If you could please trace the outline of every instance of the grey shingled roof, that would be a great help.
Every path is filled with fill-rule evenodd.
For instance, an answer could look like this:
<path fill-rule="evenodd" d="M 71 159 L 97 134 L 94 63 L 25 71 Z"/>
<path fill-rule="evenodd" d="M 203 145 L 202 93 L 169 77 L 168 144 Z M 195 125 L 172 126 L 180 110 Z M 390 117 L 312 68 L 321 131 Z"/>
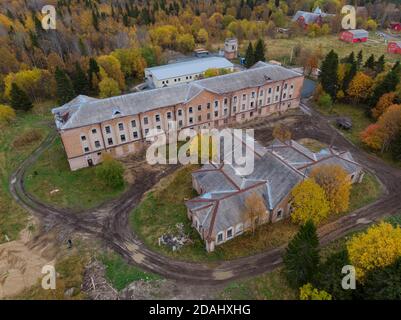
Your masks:
<path fill-rule="evenodd" d="M 105 99 L 95 99 L 87 97 L 89 99 L 83 99 L 74 104 L 75 108 L 70 111 L 70 115 L 67 121 L 59 124 L 59 129 L 69 129 L 102 122 L 113 118 L 113 110 L 117 109 L 121 112 L 121 116 L 134 115 L 158 108 L 170 106 L 188 102 L 204 90 L 222 94 L 246 88 L 259 86 L 272 81 L 277 81 L 300 76 L 299 74 L 284 67 L 265 63 L 259 63 L 256 67 L 248 70 L 196 81 L 189 83 L 170 87 L 166 87 L 123 95 Z M 67 108 L 64 106 L 51 110 L 55 114 L 62 114 Z"/>
<path fill-rule="evenodd" d="M 274 209 L 291 191 L 297 184 L 307 177 L 312 169 L 320 165 L 337 164 L 344 168 L 349 174 L 356 172 L 362 168 L 353 158 L 350 152 L 341 152 L 334 149 L 322 149 L 319 153 L 314 153 L 294 140 L 283 142 L 275 139 L 268 148 L 262 148 L 264 155 L 255 157 L 254 171 L 248 175 L 236 175 L 235 165 L 227 164 L 219 166 L 208 164 L 198 171 L 203 172 L 200 177 L 198 172 L 193 176 L 203 185 L 208 186 L 207 193 L 186 202 L 186 206 L 197 216 L 202 226 L 206 230 L 208 235 L 216 234 L 220 231 L 243 222 L 243 215 L 245 208 L 245 200 L 253 191 L 261 196 L 268 210 Z M 240 189 L 232 188 L 232 180 Z"/>

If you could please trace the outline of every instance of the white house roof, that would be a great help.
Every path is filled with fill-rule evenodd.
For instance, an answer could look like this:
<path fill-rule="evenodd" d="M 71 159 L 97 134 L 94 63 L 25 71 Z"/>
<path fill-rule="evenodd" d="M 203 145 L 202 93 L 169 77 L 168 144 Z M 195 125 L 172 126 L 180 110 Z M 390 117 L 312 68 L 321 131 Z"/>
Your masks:
<path fill-rule="evenodd" d="M 369 32 L 363 29 L 355 29 L 353 30 L 346 30 L 349 32 L 355 37 L 368 37 Z"/>
<path fill-rule="evenodd" d="M 177 63 L 169 64 L 161 66 L 146 68 L 145 71 L 151 73 L 153 77 L 159 80 L 169 79 L 192 74 L 197 74 L 205 72 L 208 69 L 212 69 L 231 68 L 234 66 L 231 62 L 224 58 L 220 57 L 206 57 Z"/>

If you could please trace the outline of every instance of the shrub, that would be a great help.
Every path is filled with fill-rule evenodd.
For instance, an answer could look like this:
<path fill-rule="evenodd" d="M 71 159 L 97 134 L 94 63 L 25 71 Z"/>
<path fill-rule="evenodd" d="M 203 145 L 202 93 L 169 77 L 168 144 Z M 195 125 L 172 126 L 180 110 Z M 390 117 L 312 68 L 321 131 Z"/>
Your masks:
<path fill-rule="evenodd" d="M 103 163 L 96 168 L 96 174 L 108 187 L 113 188 L 120 188 L 124 186 L 124 176 L 123 178 L 124 170 L 123 165 L 109 154 L 105 154 L 103 157 Z"/>
<path fill-rule="evenodd" d="M 14 109 L 9 106 L 0 104 L 0 125 L 5 124 L 7 124 L 14 120 L 16 118 L 16 114 L 14 110 Z"/>
<path fill-rule="evenodd" d="M 312 286 L 310 283 L 306 284 L 300 288 L 300 300 L 332 300 L 332 296 L 328 293 L 326 291 L 320 290 L 320 291 Z"/>

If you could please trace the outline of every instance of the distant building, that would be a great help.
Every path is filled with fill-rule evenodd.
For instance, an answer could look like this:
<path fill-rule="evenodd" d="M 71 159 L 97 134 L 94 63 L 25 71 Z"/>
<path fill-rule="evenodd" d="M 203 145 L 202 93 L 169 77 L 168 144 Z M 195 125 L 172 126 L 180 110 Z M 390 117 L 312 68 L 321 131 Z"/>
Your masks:
<path fill-rule="evenodd" d="M 273 223 L 289 217 L 292 213 L 291 194 L 292 189 L 309 176 L 312 170 L 322 165 L 339 165 L 346 171 L 352 183 L 357 183 L 362 181 L 364 174 L 362 166 L 354 160 L 350 152 L 338 150 L 330 147 L 315 153 L 293 140 L 282 142 L 275 139 L 270 146 L 264 147 L 255 140 L 252 147 L 242 142 L 254 152 L 254 171 L 248 175 L 238 175 L 236 166 L 228 163 L 209 163 L 192 173 L 193 188 L 198 192 L 199 196 L 186 202 L 187 212 L 188 217 L 204 241 L 208 252 L 214 251 L 216 247 L 251 229 L 252 225 L 251 219 L 257 220 L 256 224 Z M 247 214 L 247 199 L 255 195 L 260 199 L 264 210 L 257 217 Z"/>
<path fill-rule="evenodd" d="M 368 38 L 369 32 L 363 29 L 356 29 L 354 30 L 345 30 L 341 32 L 340 36 L 340 40 L 347 42 L 354 43 L 362 42 L 366 42 Z"/>
<path fill-rule="evenodd" d="M 401 22 L 394 22 L 390 23 L 390 28 L 393 30 L 399 32 L 397 31 L 401 31 Z"/>
<path fill-rule="evenodd" d="M 210 56 L 209 55 L 209 51 L 203 48 L 199 48 L 194 50 L 194 56 L 199 57 L 197 58 L 202 58 Z"/>
<path fill-rule="evenodd" d="M 318 6 L 313 12 L 299 11 L 298 10 L 292 19 L 292 21 L 296 22 L 300 25 L 305 28 L 309 25 L 314 24 L 322 25 L 324 20 L 324 18 L 329 18 L 334 16 L 333 14 L 329 14 L 322 12 L 320 8 Z"/>
<path fill-rule="evenodd" d="M 235 38 L 229 38 L 225 40 L 224 51 L 224 55 L 226 59 L 230 59 L 231 60 L 237 58 L 238 54 L 238 40 Z"/>
<path fill-rule="evenodd" d="M 389 42 L 388 43 L 387 51 L 388 53 L 397 54 L 401 54 L 401 41 L 391 41 Z"/>
<path fill-rule="evenodd" d="M 205 58 L 195 59 L 187 61 L 160 66 L 148 68 L 145 69 L 145 78 L 149 87 L 153 88 L 170 87 L 176 85 L 190 82 L 201 78 L 206 70 L 211 69 L 225 69 L 229 71 L 234 71 L 234 65 L 226 59 L 221 57 L 207 57 Z"/>

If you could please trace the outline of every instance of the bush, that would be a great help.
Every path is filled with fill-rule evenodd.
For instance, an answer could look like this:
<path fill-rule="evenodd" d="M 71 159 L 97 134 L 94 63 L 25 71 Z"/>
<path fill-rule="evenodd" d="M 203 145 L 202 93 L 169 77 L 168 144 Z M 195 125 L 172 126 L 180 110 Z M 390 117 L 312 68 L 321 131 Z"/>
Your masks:
<path fill-rule="evenodd" d="M 333 103 L 330 95 L 326 93 L 322 94 L 324 95 L 321 95 L 318 101 L 319 106 L 323 107 L 328 109 L 332 107 Z"/>
<path fill-rule="evenodd" d="M 5 124 L 7 124 L 14 120 L 16 118 L 16 114 L 14 110 L 14 109 L 9 106 L 0 104 L 0 125 Z"/>
<path fill-rule="evenodd" d="M 108 187 L 113 188 L 122 188 L 124 185 L 124 176 L 123 178 L 124 170 L 123 165 L 109 154 L 105 154 L 103 157 L 103 163 L 96 168 L 96 174 Z"/>
<path fill-rule="evenodd" d="M 320 291 L 312 286 L 309 282 L 308 284 L 306 284 L 300 288 L 300 300 L 332 300 L 332 296 L 328 293 L 327 292 L 322 290 Z"/>
<path fill-rule="evenodd" d="M 20 148 L 31 144 L 34 142 L 41 140 L 42 136 L 42 133 L 37 129 L 30 129 L 19 136 L 13 141 L 12 146 L 16 148 Z"/>

